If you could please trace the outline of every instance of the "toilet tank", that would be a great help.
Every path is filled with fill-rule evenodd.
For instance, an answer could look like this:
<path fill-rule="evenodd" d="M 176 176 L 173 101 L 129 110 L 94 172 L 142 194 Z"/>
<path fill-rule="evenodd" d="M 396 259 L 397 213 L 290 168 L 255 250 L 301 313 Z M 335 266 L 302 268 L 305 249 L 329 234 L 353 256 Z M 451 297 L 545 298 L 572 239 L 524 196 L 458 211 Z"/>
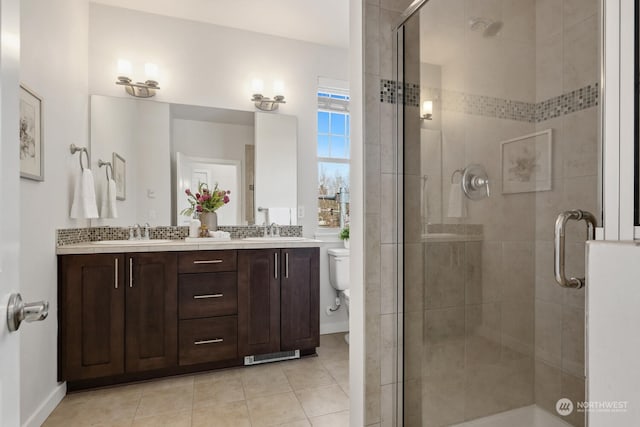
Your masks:
<path fill-rule="evenodd" d="M 331 286 L 339 291 L 349 289 L 349 250 L 341 248 L 333 248 L 328 250 L 329 260 L 329 273 Z"/>

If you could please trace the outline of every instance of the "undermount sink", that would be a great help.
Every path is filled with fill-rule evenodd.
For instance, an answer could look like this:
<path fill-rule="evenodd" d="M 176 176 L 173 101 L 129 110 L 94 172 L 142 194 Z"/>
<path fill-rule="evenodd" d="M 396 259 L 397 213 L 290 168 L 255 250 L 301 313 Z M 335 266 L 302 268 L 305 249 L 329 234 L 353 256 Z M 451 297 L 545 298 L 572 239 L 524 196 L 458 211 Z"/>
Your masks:
<path fill-rule="evenodd" d="M 307 240 L 303 237 L 298 237 L 276 236 L 273 237 L 249 237 L 243 238 L 244 241 L 259 242 L 293 242 Z"/>
<path fill-rule="evenodd" d="M 154 239 L 144 240 L 110 240 L 96 241 L 91 243 L 98 245 L 118 245 L 116 246 L 125 245 L 132 245 L 145 246 L 150 245 L 167 243 L 171 243 L 172 241 L 168 239 Z"/>

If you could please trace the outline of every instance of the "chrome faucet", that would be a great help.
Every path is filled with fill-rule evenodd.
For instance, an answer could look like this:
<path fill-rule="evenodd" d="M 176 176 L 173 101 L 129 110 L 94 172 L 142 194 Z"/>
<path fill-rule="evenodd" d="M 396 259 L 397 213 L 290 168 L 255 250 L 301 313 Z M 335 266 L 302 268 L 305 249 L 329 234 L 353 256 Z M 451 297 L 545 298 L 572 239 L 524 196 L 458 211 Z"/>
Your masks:
<path fill-rule="evenodd" d="M 142 240 L 150 240 L 150 225 L 147 221 L 144 226 L 144 232 L 142 236 Z"/>
<path fill-rule="evenodd" d="M 278 225 L 275 222 L 270 225 L 270 236 L 273 237 L 279 237 L 280 235 L 280 230 Z"/>
<path fill-rule="evenodd" d="M 132 229 L 130 229 L 129 241 L 130 240 L 140 240 L 142 235 L 141 227 L 139 224 L 135 224 Z"/>
<path fill-rule="evenodd" d="M 263 228 L 263 237 L 268 237 L 268 232 L 269 226 L 268 226 L 266 221 L 265 221 L 262 226 Z"/>

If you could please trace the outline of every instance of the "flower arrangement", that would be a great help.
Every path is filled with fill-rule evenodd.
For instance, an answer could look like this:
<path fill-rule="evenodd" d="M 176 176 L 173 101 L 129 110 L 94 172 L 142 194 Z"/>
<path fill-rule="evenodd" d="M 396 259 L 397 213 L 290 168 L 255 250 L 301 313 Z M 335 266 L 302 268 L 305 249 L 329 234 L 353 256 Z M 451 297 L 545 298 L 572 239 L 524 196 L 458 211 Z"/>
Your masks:
<path fill-rule="evenodd" d="M 212 192 L 206 183 L 200 183 L 198 187 L 198 192 L 194 194 L 190 189 L 186 189 L 185 192 L 191 207 L 181 211 L 181 215 L 191 216 L 194 211 L 200 213 L 214 212 L 221 207 L 230 202 L 229 191 L 219 189 L 217 182 Z"/>

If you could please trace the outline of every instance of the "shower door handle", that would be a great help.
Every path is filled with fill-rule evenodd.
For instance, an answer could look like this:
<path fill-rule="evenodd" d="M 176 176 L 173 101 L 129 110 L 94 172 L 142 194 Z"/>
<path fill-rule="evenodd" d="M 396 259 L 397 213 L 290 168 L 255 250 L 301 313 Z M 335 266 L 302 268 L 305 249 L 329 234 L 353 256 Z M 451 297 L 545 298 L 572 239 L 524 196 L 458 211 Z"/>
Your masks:
<path fill-rule="evenodd" d="M 565 272 L 565 243 L 566 225 L 569 220 L 577 220 L 575 221 L 585 220 L 587 227 L 587 240 L 595 240 L 595 229 L 597 225 L 595 216 L 589 212 L 578 210 L 572 210 L 561 213 L 557 218 L 555 223 L 554 246 L 554 274 L 556 282 L 562 287 L 567 288 L 579 289 L 585 286 L 585 278 L 577 278 L 575 277 L 567 278 Z"/>

